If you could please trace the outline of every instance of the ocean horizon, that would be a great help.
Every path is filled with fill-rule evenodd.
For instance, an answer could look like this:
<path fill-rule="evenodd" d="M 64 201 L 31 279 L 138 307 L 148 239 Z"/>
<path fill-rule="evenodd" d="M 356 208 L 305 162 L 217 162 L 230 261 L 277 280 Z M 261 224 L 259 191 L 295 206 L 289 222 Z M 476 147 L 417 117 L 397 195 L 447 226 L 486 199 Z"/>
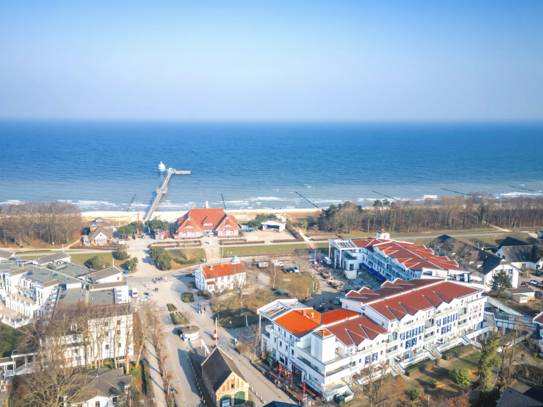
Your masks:
<path fill-rule="evenodd" d="M 180 211 L 209 204 L 212 208 L 226 205 L 227 209 L 284 209 L 325 207 L 349 200 L 364 206 L 371 206 L 375 199 L 414 200 L 475 192 L 491 193 L 497 197 L 543 196 L 543 173 L 538 152 L 543 151 L 543 122 L 398 122 L 392 123 L 360 122 L 197 122 L 151 121 L 31 120 L 0 120 L 0 141 L 3 153 L 0 162 L 0 204 L 32 200 L 50 200 L 71 201 L 84 211 L 105 210 L 129 211 L 146 210 L 163 178 L 158 171 L 158 163 L 180 170 L 190 170 L 192 175 L 176 175 L 170 183 L 168 193 L 159 206 L 158 211 Z"/>

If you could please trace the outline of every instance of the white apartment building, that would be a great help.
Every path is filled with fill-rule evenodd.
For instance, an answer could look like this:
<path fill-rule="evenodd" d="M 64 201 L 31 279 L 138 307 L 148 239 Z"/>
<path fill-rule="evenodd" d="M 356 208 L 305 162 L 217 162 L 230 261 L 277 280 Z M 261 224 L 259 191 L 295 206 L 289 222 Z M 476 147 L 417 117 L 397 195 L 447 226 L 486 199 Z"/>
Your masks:
<path fill-rule="evenodd" d="M 70 263 L 57 263 L 41 266 L 26 263 L 23 267 L 19 262 L 3 262 L 0 266 L 0 295 L 2 302 L 0 306 L 0 320 L 13 328 L 17 328 L 31 322 L 34 318 L 43 317 L 53 312 L 62 289 L 72 289 L 88 291 L 87 280 L 93 271 L 87 268 Z M 109 290 L 113 305 L 129 302 L 128 293 L 129 289 L 126 281 L 119 280 L 116 276 L 121 276 L 120 270 L 116 269 L 118 273 L 114 275 L 110 273 L 110 279 L 114 279 L 118 284 L 114 286 L 94 284 L 94 290 Z"/>
<path fill-rule="evenodd" d="M 422 245 L 416 245 L 412 243 L 386 239 L 381 236 L 388 236 L 388 233 L 378 233 L 378 238 L 329 240 L 329 248 L 333 250 L 332 260 L 335 265 L 341 267 L 347 278 L 356 278 L 356 272 L 361 266 L 367 269 L 378 278 L 383 281 L 391 281 L 398 278 L 408 281 L 413 279 L 439 277 L 446 278 L 470 273 L 462 269 L 457 262 L 446 257 L 436 255 L 433 250 Z"/>
<path fill-rule="evenodd" d="M 329 400 L 352 383 L 352 375 L 364 373 L 366 368 L 375 369 L 387 361 L 397 374 L 411 364 L 427 358 L 434 358 L 433 350 L 441 351 L 462 343 L 469 343 L 470 339 L 483 333 L 482 326 L 486 297 L 482 297 L 482 290 L 466 284 L 439 279 L 414 279 L 410 281 L 397 279 L 392 282 L 385 282 L 381 288 L 373 291 L 366 288 L 350 292 L 341 300 L 343 308 L 321 314 L 295 300 L 277 300 L 259 309 L 260 325 L 264 316 L 265 327 L 261 339 L 262 351 L 269 351 L 274 359 L 291 372 L 295 380 L 303 382 Z"/>
<path fill-rule="evenodd" d="M 219 292 L 228 289 L 232 289 L 246 284 L 247 276 L 245 266 L 240 262 L 239 257 L 235 256 L 230 262 L 231 263 L 206 266 L 200 265 L 195 272 L 195 284 L 198 290 L 214 292 Z"/>

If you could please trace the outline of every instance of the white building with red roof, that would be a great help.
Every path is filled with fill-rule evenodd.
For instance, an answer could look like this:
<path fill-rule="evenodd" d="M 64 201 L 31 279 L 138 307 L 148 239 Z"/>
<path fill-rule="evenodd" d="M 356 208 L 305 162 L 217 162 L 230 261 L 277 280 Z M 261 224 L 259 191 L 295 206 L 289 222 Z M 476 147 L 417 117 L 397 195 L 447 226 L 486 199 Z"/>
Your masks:
<path fill-rule="evenodd" d="M 470 343 L 472 339 L 495 327 L 483 327 L 485 297 L 481 296 L 483 291 L 468 284 L 449 281 L 445 279 L 416 279 L 409 281 L 397 279 L 393 282 L 384 282 L 381 288 L 374 290 L 364 289 L 349 292 L 342 301 L 343 308 L 324 313 L 320 313 L 294 300 L 277 300 L 259 309 L 260 325 L 264 322 L 261 340 L 262 351 L 270 351 L 272 357 L 293 375 L 294 381 L 304 382 L 316 392 L 321 392 L 328 401 L 345 389 L 346 385 L 352 384 L 354 374 L 364 374 L 370 369 L 381 370 L 389 366 L 394 373 L 402 373 L 405 367 L 425 359 L 438 357 L 442 351 L 457 345 Z"/>
<path fill-rule="evenodd" d="M 391 281 L 397 278 L 408 280 L 419 278 L 430 278 L 434 277 L 447 278 L 458 275 L 470 275 L 469 271 L 463 270 L 456 261 L 450 259 L 446 256 L 438 256 L 433 250 L 422 245 L 418 245 L 408 242 L 386 239 L 381 238 L 389 234 L 381 232 L 379 238 L 329 240 L 329 248 L 333 250 L 332 259 L 335 265 L 343 270 L 347 278 L 356 278 L 356 272 L 360 267 L 364 267 L 383 281 Z"/>
<path fill-rule="evenodd" d="M 199 266 L 195 273 L 195 284 L 198 290 L 214 292 L 219 292 L 228 289 L 233 289 L 237 287 L 245 285 L 247 280 L 247 274 L 244 264 L 240 262 L 239 258 L 236 255 L 229 263 L 206 266 Z"/>
<path fill-rule="evenodd" d="M 196 238 L 212 234 L 221 237 L 237 237 L 241 229 L 235 217 L 226 213 L 223 208 L 204 208 L 202 209 L 192 209 L 182 217 L 178 219 L 172 228 L 172 237 L 179 239 Z"/>

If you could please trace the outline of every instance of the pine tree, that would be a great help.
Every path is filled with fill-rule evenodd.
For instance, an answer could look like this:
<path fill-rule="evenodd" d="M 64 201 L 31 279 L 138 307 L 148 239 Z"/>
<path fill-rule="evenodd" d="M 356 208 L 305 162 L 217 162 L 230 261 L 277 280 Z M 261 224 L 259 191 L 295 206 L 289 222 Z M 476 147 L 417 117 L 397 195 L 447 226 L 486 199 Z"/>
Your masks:
<path fill-rule="evenodd" d="M 511 280 L 510 279 L 505 270 L 501 269 L 499 272 L 494 278 L 493 281 L 492 290 L 496 292 L 499 296 L 504 289 L 508 289 L 512 288 Z"/>
<path fill-rule="evenodd" d="M 480 359 L 478 364 L 479 376 L 480 374 L 479 381 L 481 385 L 481 393 L 489 393 L 492 389 L 492 369 L 500 364 L 500 360 L 497 356 L 497 349 L 499 341 L 501 337 L 500 332 L 492 333 L 489 339 L 483 342 Z"/>

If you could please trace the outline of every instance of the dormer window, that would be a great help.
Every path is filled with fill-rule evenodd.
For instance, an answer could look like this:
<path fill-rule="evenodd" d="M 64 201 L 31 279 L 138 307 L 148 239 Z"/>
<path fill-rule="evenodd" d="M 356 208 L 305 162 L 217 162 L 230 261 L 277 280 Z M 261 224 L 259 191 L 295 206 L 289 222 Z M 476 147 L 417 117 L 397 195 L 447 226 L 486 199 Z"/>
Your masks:
<path fill-rule="evenodd" d="M 204 226 L 213 226 L 213 224 L 211 223 L 204 223 Z"/>

